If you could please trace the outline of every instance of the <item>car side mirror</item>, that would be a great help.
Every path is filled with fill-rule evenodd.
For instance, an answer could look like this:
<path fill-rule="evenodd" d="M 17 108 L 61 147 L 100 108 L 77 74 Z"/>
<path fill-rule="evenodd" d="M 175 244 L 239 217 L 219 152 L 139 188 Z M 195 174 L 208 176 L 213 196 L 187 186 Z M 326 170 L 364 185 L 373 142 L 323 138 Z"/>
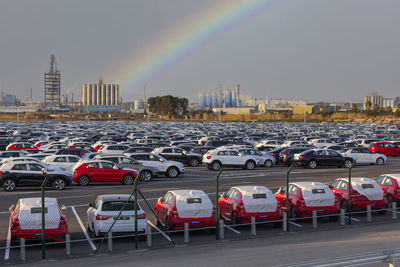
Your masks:
<path fill-rule="evenodd" d="M 115 166 L 114 164 L 113 169 L 121 169 L 116 165 Z"/>
<path fill-rule="evenodd" d="M 67 207 L 63 204 L 62 204 L 60 209 L 63 211 L 66 211 Z"/>
<path fill-rule="evenodd" d="M 9 208 L 9 211 L 12 212 L 14 211 L 14 207 L 15 207 L 13 203 Z"/>
<path fill-rule="evenodd" d="M 47 170 L 44 168 L 41 169 L 41 170 L 44 175 L 48 174 L 47 173 Z"/>
<path fill-rule="evenodd" d="M 92 208 L 94 208 L 94 204 L 93 203 L 89 203 L 89 205 L 88 206 Z"/>
<path fill-rule="evenodd" d="M 160 158 L 159 160 L 160 162 L 164 162 L 164 160 Z"/>

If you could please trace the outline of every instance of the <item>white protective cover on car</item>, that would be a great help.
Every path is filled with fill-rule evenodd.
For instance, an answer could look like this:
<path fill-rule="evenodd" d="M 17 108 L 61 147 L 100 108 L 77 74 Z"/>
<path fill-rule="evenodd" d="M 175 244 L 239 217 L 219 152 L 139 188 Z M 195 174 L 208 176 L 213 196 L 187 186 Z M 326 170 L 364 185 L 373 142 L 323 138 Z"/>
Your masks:
<path fill-rule="evenodd" d="M 242 186 L 238 187 L 234 187 L 242 193 L 242 200 L 244 205 L 245 211 L 249 213 L 260 212 L 275 212 L 277 208 L 277 201 L 273 193 L 267 188 L 263 186 Z M 258 198 L 254 199 L 252 194 L 265 194 L 267 198 Z"/>
<path fill-rule="evenodd" d="M 335 203 L 335 196 L 327 185 L 324 184 L 319 182 L 300 182 L 298 183 L 292 183 L 300 188 L 301 188 L 302 193 L 304 200 L 305 203 L 307 207 L 314 207 L 333 206 Z M 322 189 L 326 192 L 322 193 L 313 193 L 313 189 Z"/>
<path fill-rule="evenodd" d="M 384 193 L 382 189 L 377 182 L 371 179 L 367 178 L 352 178 L 351 185 L 352 183 L 352 189 L 355 190 L 370 200 L 382 200 L 384 196 Z M 374 188 L 363 188 L 362 185 L 365 184 L 372 184 Z"/>
<path fill-rule="evenodd" d="M 176 207 L 180 218 L 207 218 L 212 216 L 213 209 L 213 205 L 207 194 L 200 190 L 178 190 L 176 191 L 171 191 L 176 197 Z M 192 203 L 188 204 L 187 201 L 188 198 L 201 198 L 201 203 Z"/>
<path fill-rule="evenodd" d="M 21 229 L 25 230 L 42 229 L 42 215 L 40 210 L 42 205 L 40 204 L 42 203 L 41 198 L 23 198 L 20 202 L 19 220 Z M 47 207 L 47 213 L 45 213 L 45 229 L 56 229 L 59 227 L 60 217 L 60 213 L 58 205 L 56 198 L 45 198 L 45 207 Z M 39 211 L 32 214 L 30 210 L 33 208 Z"/>

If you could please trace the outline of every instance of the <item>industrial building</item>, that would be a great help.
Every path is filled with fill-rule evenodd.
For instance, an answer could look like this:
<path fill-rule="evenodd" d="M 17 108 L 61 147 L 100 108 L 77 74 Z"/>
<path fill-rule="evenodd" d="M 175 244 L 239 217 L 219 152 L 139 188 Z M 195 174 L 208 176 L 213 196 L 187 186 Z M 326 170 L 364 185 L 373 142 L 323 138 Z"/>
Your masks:
<path fill-rule="evenodd" d="M 2 106 L 16 106 L 17 104 L 16 96 L 14 95 L 10 95 L 6 94 L 8 95 L 2 95 Z"/>
<path fill-rule="evenodd" d="M 374 92 L 369 95 L 364 96 L 364 108 L 365 110 L 368 109 L 367 104 L 368 103 L 370 104 L 369 108 L 373 108 L 375 106 L 381 107 L 383 104 L 383 97 L 377 94 L 379 93 L 375 92 Z"/>
<path fill-rule="evenodd" d="M 45 107 L 55 107 L 60 105 L 61 87 L 60 81 L 61 77 L 60 72 L 57 68 L 57 66 L 54 55 L 50 55 L 50 68 L 49 72 L 44 74 L 44 79 L 45 99 L 44 101 Z"/>
<path fill-rule="evenodd" d="M 200 93 L 198 97 L 199 109 L 210 108 L 208 109 L 224 107 L 225 108 L 231 108 L 242 107 L 241 103 L 239 99 L 239 85 L 236 84 L 234 90 L 231 90 L 227 89 L 223 91 L 221 89 L 220 93 Z"/>
<path fill-rule="evenodd" d="M 119 88 L 119 84 L 104 84 L 101 77 L 98 83 L 88 84 L 83 84 L 82 89 L 82 96 L 81 100 L 83 109 L 88 111 L 99 112 L 105 112 L 114 110 L 119 112 L 120 99 Z"/>

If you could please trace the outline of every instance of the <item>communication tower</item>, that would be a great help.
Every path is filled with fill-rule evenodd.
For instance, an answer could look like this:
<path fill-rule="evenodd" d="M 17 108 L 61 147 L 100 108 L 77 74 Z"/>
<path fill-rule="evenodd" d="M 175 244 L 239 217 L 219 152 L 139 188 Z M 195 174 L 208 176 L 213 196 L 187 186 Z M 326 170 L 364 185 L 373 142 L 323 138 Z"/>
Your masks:
<path fill-rule="evenodd" d="M 45 100 L 45 106 L 49 106 L 47 105 L 53 106 L 60 105 L 61 97 L 60 75 L 60 73 L 57 68 L 57 66 L 54 55 L 50 55 L 50 68 L 49 72 L 44 74 Z"/>

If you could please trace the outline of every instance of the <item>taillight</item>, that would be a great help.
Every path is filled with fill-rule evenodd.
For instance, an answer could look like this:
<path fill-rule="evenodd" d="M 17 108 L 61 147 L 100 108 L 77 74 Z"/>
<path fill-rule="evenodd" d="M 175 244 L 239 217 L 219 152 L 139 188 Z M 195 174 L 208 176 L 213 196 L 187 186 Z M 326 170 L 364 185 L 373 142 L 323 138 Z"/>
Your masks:
<path fill-rule="evenodd" d="M 305 159 L 305 156 L 304 155 L 300 155 L 299 158 L 301 159 Z"/>
<path fill-rule="evenodd" d="M 284 158 L 288 158 L 288 155 L 286 154 L 284 154 Z"/>
<path fill-rule="evenodd" d="M 110 218 L 112 216 L 106 216 L 96 215 L 96 219 L 99 220 L 106 220 Z"/>
<path fill-rule="evenodd" d="M 207 156 L 207 159 L 211 159 L 211 156 Z"/>
<path fill-rule="evenodd" d="M 146 214 L 144 213 L 139 215 L 138 214 L 137 219 L 146 219 Z"/>
<path fill-rule="evenodd" d="M 276 156 L 278 154 L 276 153 L 270 153 L 271 156 Z"/>
<path fill-rule="evenodd" d="M 15 216 L 12 221 L 13 227 L 17 227 L 20 226 L 19 222 L 19 218 L 16 216 Z"/>
<path fill-rule="evenodd" d="M 66 222 L 66 221 L 65 217 L 61 215 L 60 218 L 60 224 L 65 224 Z"/>
<path fill-rule="evenodd" d="M 0 175 L 4 172 L 0 171 Z"/>

